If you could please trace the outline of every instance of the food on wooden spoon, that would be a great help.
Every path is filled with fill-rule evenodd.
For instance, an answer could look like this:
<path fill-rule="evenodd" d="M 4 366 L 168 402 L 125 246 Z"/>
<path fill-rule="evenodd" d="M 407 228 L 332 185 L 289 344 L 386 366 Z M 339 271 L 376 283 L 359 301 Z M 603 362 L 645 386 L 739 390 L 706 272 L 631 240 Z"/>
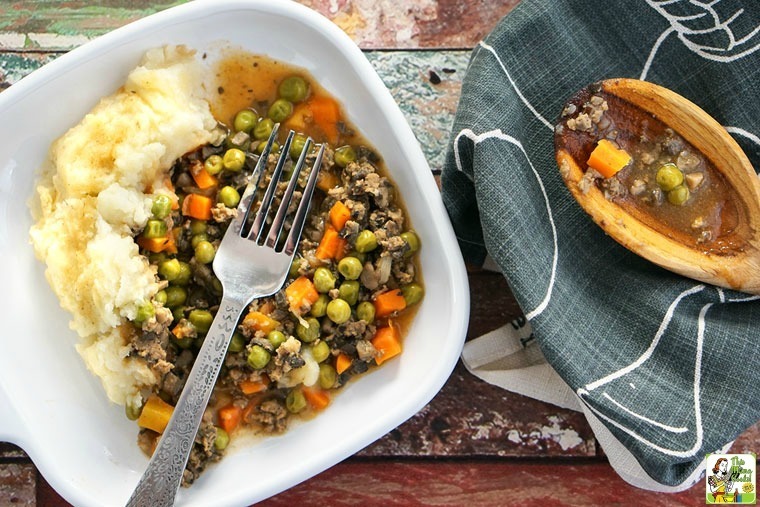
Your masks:
<path fill-rule="evenodd" d="M 626 248 L 669 270 L 708 283 L 752 293 L 760 293 L 760 186 L 757 175 L 742 150 L 720 124 L 692 102 L 665 88 L 647 82 L 630 79 L 612 79 L 590 85 L 576 93 L 566 104 L 555 130 L 555 152 L 561 175 L 572 195 L 599 226 Z"/>

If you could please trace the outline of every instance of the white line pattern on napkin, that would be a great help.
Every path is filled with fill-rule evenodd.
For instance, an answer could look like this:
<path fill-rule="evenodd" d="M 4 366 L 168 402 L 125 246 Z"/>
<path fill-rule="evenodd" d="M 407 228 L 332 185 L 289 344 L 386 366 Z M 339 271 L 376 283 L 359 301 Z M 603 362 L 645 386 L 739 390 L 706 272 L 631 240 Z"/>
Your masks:
<path fill-rule="evenodd" d="M 694 381 L 693 392 L 694 396 L 695 438 L 694 444 L 690 449 L 682 451 L 665 448 L 645 438 L 632 429 L 604 414 L 589 403 L 590 392 L 630 373 L 643 365 L 654 353 L 669 324 L 678 305 L 684 298 L 706 289 L 704 285 L 699 285 L 681 292 L 669 307 L 654 338 L 649 347 L 637 360 L 623 368 L 589 384 L 584 388 L 579 388 L 576 393 L 596 415 L 642 443 L 666 455 L 685 458 L 694 456 L 700 449 L 702 445 L 703 433 L 700 395 L 702 355 L 704 338 L 705 322 L 705 315 L 713 303 L 708 303 L 701 308 L 698 319 L 697 344 L 694 371 Z M 656 422 L 625 407 L 625 413 L 630 413 L 642 420 Z M 665 424 L 657 422 L 660 427 Z"/>
<path fill-rule="evenodd" d="M 550 302 L 555 282 L 558 259 L 558 242 L 557 231 L 553 216 L 551 207 L 547 193 L 543 182 L 538 172 L 530 159 L 521 142 L 517 139 L 497 129 L 492 130 L 481 134 L 476 134 L 470 129 L 464 129 L 457 134 L 454 140 L 454 153 L 457 170 L 465 174 L 462 167 L 459 151 L 459 141 L 463 136 L 471 140 L 475 146 L 481 142 L 490 139 L 496 139 L 506 141 L 519 149 L 527 161 L 539 185 L 544 201 L 552 232 L 553 246 L 553 257 L 550 278 L 545 296 L 539 305 L 534 309 L 525 313 L 526 318 L 530 320 L 541 314 L 546 308 Z"/>
<path fill-rule="evenodd" d="M 735 61 L 760 49 L 760 24 L 748 33 L 740 37 L 735 35 L 731 25 L 744 14 L 744 9 L 739 7 L 723 21 L 714 6 L 722 0 L 714 0 L 707 2 L 692 0 L 646 0 L 648 5 L 665 18 L 671 24 L 658 38 L 652 48 L 642 71 L 640 79 L 645 80 L 655 56 L 661 45 L 670 34 L 675 33 L 684 45 L 694 53 L 706 59 L 723 63 Z M 706 17 L 713 20 L 713 26 L 706 28 L 696 25 L 692 27 L 688 26 L 689 21 L 702 20 Z M 695 14 L 687 15 L 677 15 L 668 11 L 669 6 L 676 6 L 681 11 L 693 10 Z"/>
<path fill-rule="evenodd" d="M 478 44 L 488 51 L 493 54 L 511 85 L 520 99 L 533 114 L 536 118 L 552 131 L 554 130 L 554 126 L 542 116 L 526 98 L 525 98 L 507 70 L 501 59 L 494 48 L 486 43 L 482 41 Z"/>

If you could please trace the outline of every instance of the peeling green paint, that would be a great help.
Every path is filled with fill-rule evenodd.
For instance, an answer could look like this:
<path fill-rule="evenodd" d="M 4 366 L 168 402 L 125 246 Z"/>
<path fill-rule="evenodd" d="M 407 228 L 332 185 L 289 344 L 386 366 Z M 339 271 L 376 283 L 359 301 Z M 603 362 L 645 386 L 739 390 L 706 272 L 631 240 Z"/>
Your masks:
<path fill-rule="evenodd" d="M 449 135 L 459 98 L 461 84 L 469 59 L 470 51 L 380 51 L 365 53 L 399 105 L 417 138 L 432 169 L 440 169 L 443 164 L 449 139 Z M 431 81 L 431 71 L 440 79 L 440 83 L 434 85 Z"/>
<path fill-rule="evenodd" d="M 92 2 L 77 2 L 37 1 L 27 0 L 4 5 L 0 10 L 0 31 L 14 33 L 45 33 L 59 35 L 83 35 L 90 37 L 101 35 L 130 22 L 183 3 L 188 0 L 175 0 L 156 2 L 100 2 L 94 6 Z"/>
<path fill-rule="evenodd" d="M 0 89 L 6 88 L 19 80 L 23 77 L 47 63 L 55 59 L 59 55 L 53 53 L 41 54 L 7 53 L 0 51 Z"/>

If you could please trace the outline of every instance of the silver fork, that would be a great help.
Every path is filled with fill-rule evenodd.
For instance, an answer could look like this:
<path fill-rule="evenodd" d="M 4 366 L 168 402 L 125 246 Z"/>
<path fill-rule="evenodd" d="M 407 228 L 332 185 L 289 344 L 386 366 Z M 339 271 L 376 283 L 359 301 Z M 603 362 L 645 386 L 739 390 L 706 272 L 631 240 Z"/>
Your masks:
<path fill-rule="evenodd" d="M 216 315 L 199 352 L 171 418 L 145 471 L 126 506 L 164 507 L 173 505 L 194 440 L 225 356 L 232 335 L 242 312 L 253 299 L 268 296 L 280 290 L 288 274 L 308 212 L 324 150 L 324 144 L 320 149 L 314 162 L 284 245 L 280 251 L 277 247 L 293 193 L 312 143 L 311 139 L 307 140 L 268 232 L 264 238 L 266 221 L 294 134 L 290 131 L 249 232 L 246 226 L 259 183 L 266 170 L 268 157 L 278 129 L 276 125 L 256 165 L 237 209 L 237 215 L 231 222 L 221 242 L 213 262 L 214 272 L 223 285 L 223 297 Z"/>

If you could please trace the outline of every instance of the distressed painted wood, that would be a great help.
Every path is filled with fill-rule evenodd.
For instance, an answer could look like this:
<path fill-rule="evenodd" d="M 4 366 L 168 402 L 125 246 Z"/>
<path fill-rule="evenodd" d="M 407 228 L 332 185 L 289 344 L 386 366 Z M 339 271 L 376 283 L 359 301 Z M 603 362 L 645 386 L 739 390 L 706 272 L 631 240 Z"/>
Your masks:
<path fill-rule="evenodd" d="M 513 9 L 520 0 L 480 0 L 469 2 L 450 0 L 417 0 L 413 2 L 400 2 L 389 0 L 301 0 L 299 1 L 326 16 L 348 33 L 363 49 L 469 48 L 491 31 L 500 18 Z M 8 0 L 0 3 L 0 47 L 23 51 L 71 49 L 90 39 L 145 16 L 185 2 L 185 0 L 108 0 L 97 2 L 82 0 Z"/>

